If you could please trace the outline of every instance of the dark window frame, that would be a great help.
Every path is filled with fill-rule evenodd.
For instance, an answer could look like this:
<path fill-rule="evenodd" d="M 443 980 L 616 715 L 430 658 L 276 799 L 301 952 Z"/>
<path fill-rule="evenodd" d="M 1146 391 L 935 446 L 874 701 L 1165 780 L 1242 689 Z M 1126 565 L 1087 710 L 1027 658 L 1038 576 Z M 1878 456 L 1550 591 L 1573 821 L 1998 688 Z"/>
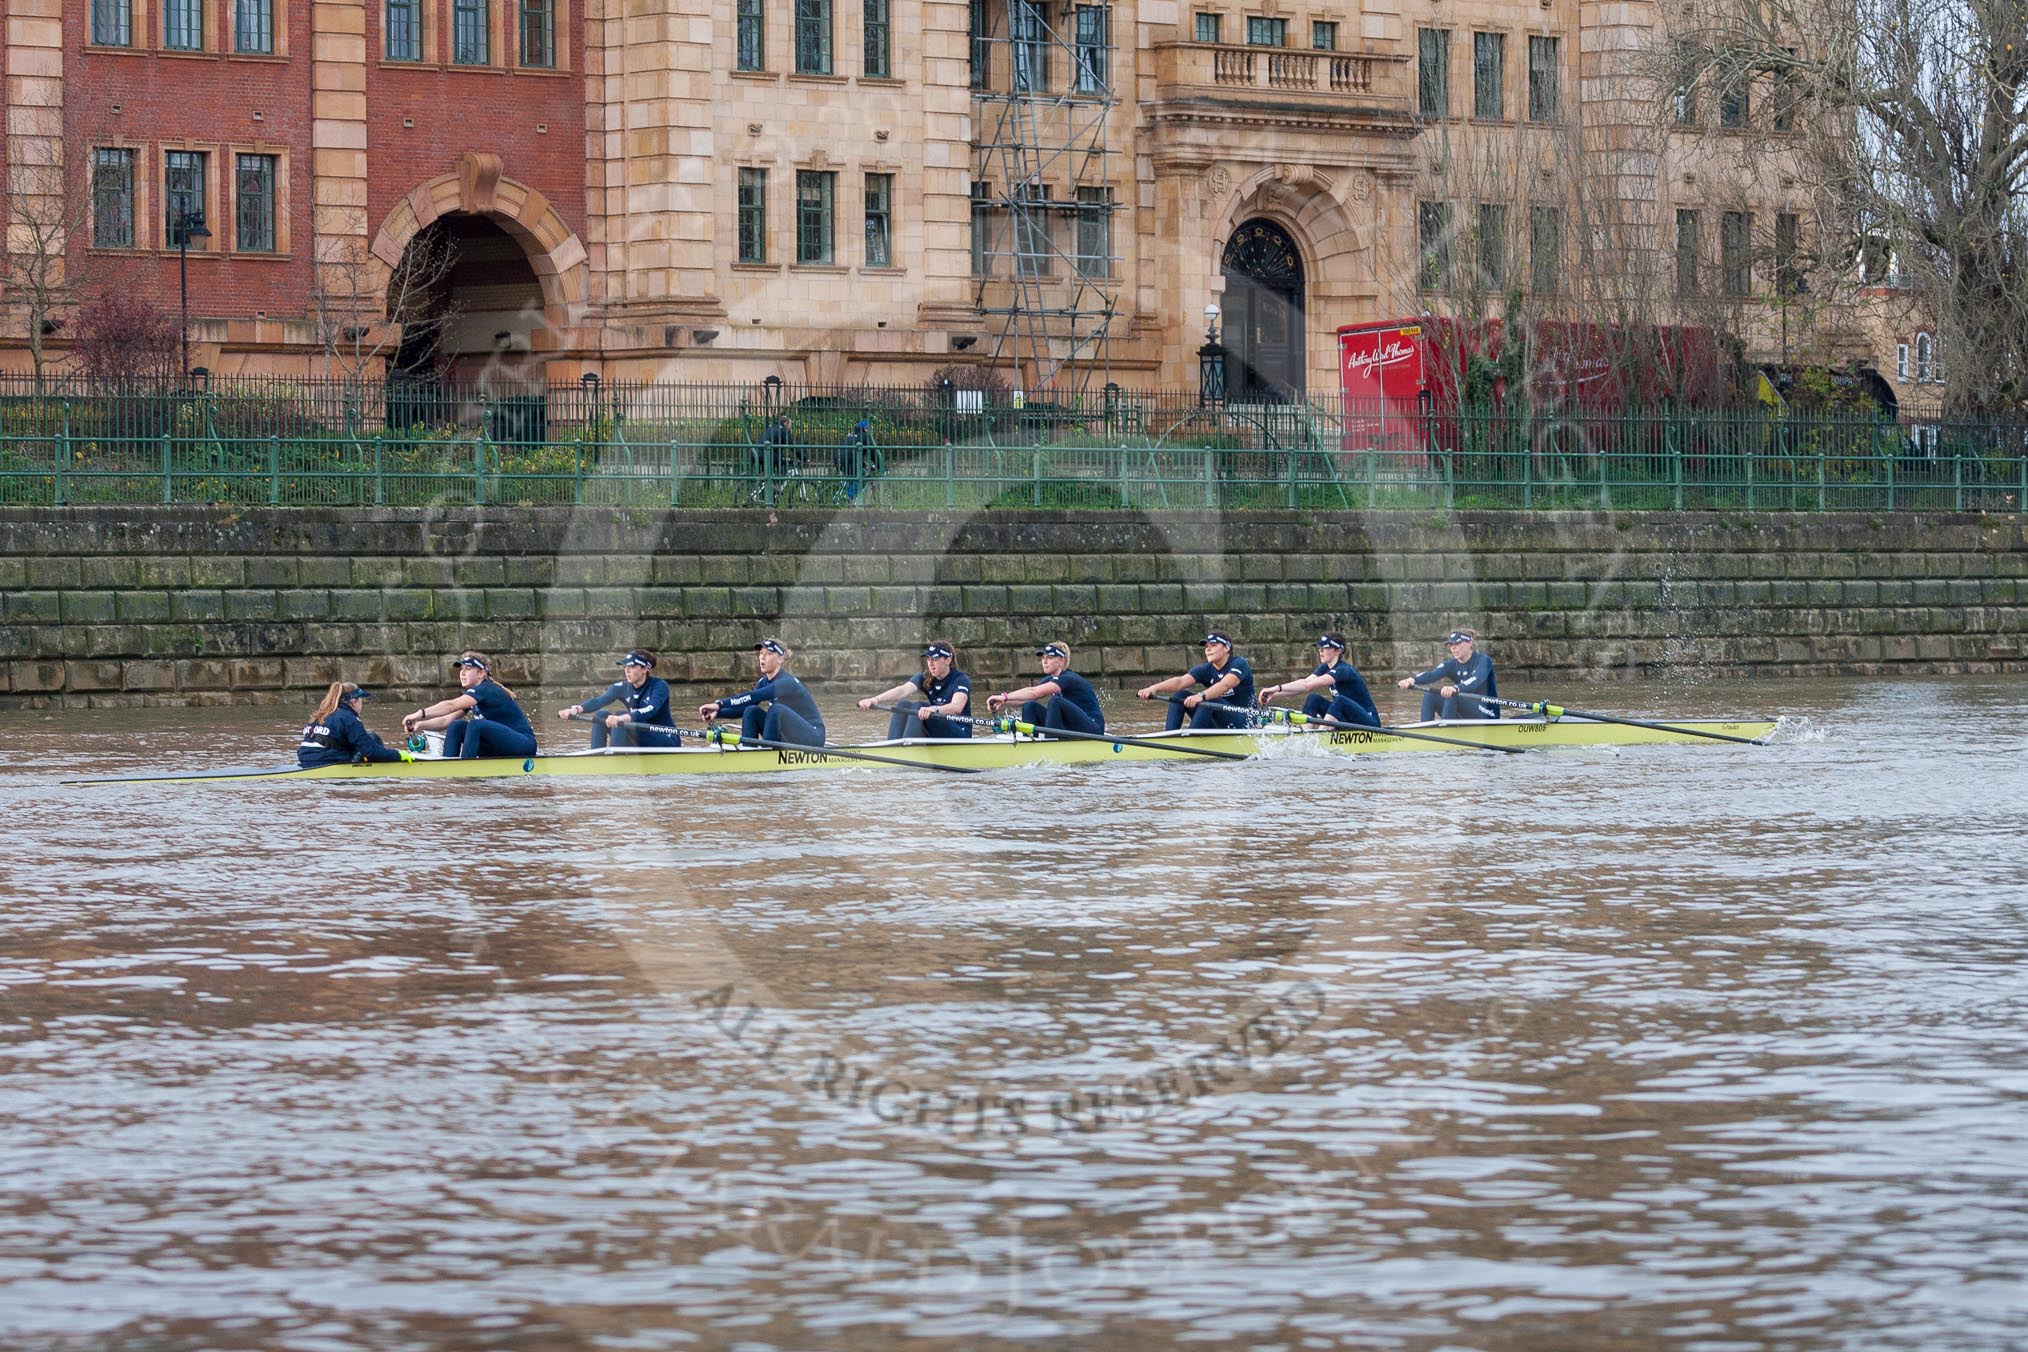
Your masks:
<path fill-rule="evenodd" d="M 834 16 L 831 0 L 794 0 L 794 74 L 808 76 L 830 76 L 835 72 Z"/>
<path fill-rule="evenodd" d="M 93 248 L 130 249 L 136 247 L 137 186 L 138 154 L 132 147 L 107 146 L 94 148 L 92 171 Z M 117 172 L 109 182 L 109 170 Z M 117 228 L 109 231 L 107 227 L 115 223 Z"/>
<path fill-rule="evenodd" d="M 864 175 L 863 189 L 865 266 L 869 268 L 890 269 L 895 267 L 893 238 L 894 176 L 892 172 L 869 172 Z"/>
<path fill-rule="evenodd" d="M 133 45 L 133 0 L 93 0 L 91 11 L 91 45 L 130 49 Z"/>
<path fill-rule="evenodd" d="M 739 166 L 736 175 L 736 261 L 742 264 L 763 265 L 767 264 L 767 218 L 768 168 L 756 166 Z"/>
<path fill-rule="evenodd" d="M 491 0 L 452 0 L 452 27 L 451 64 L 478 67 L 492 65 L 490 38 Z"/>
<path fill-rule="evenodd" d="M 892 26 L 890 0 L 862 0 L 862 73 L 866 79 L 892 79 Z"/>
<path fill-rule="evenodd" d="M 279 204 L 280 159 L 276 154 L 250 152 L 234 154 L 234 246 L 236 252 L 275 253 L 279 248 L 278 214 Z M 249 209 L 250 195 L 255 205 Z"/>
<path fill-rule="evenodd" d="M 1473 34 L 1473 117 L 1481 119 L 1498 120 L 1504 118 L 1504 33 L 1478 31 Z"/>
<path fill-rule="evenodd" d="M 835 237 L 836 171 L 798 169 L 796 173 L 796 263 L 807 266 L 832 266 L 836 260 Z"/>
<path fill-rule="evenodd" d="M 419 62 L 423 59 L 423 0 L 384 0 L 383 13 L 382 56 L 386 61 Z"/>
<path fill-rule="evenodd" d="M 1449 75 L 1451 29 L 1425 28 L 1417 29 L 1417 114 L 1423 118 L 1442 120 L 1450 117 L 1450 96 Z"/>
<path fill-rule="evenodd" d="M 1528 122 L 1552 124 L 1561 121 L 1560 74 L 1561 44 L 1558 36 L 1530 35 L 1528 41 Z"/>
<path fill-rule="evenodd" d="M 275 0 L 234 0 L 234 24 L 233 49 L 236 54 L 257 55 L 273 55 L 275 51 Z"/>
<path fill-rule="evenodd" d="M 171 51 L 203 51 L 205 35 L 205 0 L 161 0 L 161 17 L 164 49 Z"/>

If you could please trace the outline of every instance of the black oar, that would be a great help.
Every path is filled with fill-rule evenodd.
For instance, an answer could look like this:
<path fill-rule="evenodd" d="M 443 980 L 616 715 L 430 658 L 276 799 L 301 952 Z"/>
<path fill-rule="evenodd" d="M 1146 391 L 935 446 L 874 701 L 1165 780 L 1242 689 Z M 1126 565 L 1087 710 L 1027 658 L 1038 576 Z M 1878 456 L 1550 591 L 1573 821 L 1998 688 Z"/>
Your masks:
<path fill-rule="evenodd" d="M 1754 746 L 1767 746 L 1767 741 L 1683 726 L 1571 709 L 1546 702 L 1518 702 L 1487 695 L 1466 695 L 1481 703 L 1536 714 L 1551 720 L 1569 717 L 1590 721 L 1625 725 L 1651 730 Z M 1437 688 L 1417 685 L 1413 688 L 1433 693 L 1441 693 Z"/>
<path fill-rule="evenodd" d="M 837 747 L 829 744 L 815 747 L 775 741 L 749 734 L 737 734 L 713 728 L 702 733 L 706 741 L 724 748 L 751 743 L 763 748 L 838 757 L 897 767 L 962 774 L 982 773 L 981 767 L 948 765 L 883 756 Z"/>
<path fill-rule="evenodd" d="M 1073 730 L 1039 726 L 1006 716 L 990 719 L 943 715 L 953 720 L 998 732 L 1013 732 L 1036 737 L 1094 741 L 1168 751 L 1173 751 L 1225 760 L 1244 760 L 1252 758 L 1247 754 L 1185 745 L 1182 739 L 1161 741 L 1104 733 L 1089 733 Z M 894 707 L 875 705 L 885 711 Z"/>
<path fill-rule="evenodd" d="M 1373 733 L 1413 740 L 1420 740 L 1453 747 L 1508 754 L 1525 754 L 1525 748 L 1501 746 L 1442 736 L 1391 726 L 1373 726 L 1350 723 L 1321 715 L 1310 715 L 1294 711 L 1264 707 L 1257 711 L 1264 719 L 1296 725 L 1314 724 L 1344 731 Z M 1213 707 L 1245 712 L 1237 706 L 1214 704 Z"/>

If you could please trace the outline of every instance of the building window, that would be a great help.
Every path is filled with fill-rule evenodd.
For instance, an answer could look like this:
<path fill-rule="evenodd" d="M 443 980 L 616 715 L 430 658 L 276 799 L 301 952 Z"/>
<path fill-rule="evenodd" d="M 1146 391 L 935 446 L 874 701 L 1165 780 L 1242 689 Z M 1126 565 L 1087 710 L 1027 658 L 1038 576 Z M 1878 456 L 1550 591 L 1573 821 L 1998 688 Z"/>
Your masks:
<path fill-rule="evenodd" d="M 992 235 L 993 217 L 989 186 L 975 181 L 971 186 L 970 202 L 972 273 L 976 278 L 990 275 L 992 267 Z"/>
<path fill-rule="evenodd" d="M 1016 276 L 1027 278 L 1044 278 L 1054 275 L 1053 243 L 1046 185 L 1026 182 L 1018 187 L 1013 208 Z"/>
<path fill-rule="evenodd" d="M 1286 45 L 1287 23 L 1286 19 L 1251 16 L 1247 18 L 1247 44 L 1255 46 L 1281 47 Z"/>
<path fill-rule="evenodd" d="M 1112 276 L 1111 257 L 1111 190 L 1103 187 L 1078 187 L 1077 192 L 1078 206 L 1076 268 L 1081 277 L 1100 279 Z"/>
<path fill-rule="evenodd" d="M 990 62 L 991 44 L 987 29 L 989 21 L 985 0 L 970 0 L 968 27 L 968 60 L 970 88 L 974 89 L 986 89 Z"/>
<path fill-rule="evenodd" d="M 1498 119 L 1504 116 L 1504 34 L 1474 33 L 1474 117 L 1484 119 Z"/>
<path fill-rule="evenodd" d="M 1222 16 L 1216 13 L 1198 12 L 1195 16 L 1195 41 L 1204 44 L 1218 44 L 1221 40 L 1221 22 Z"/>
<path fill-rule="evenodd" d="M 737 262 L 745 264 L 765 264 L 767 260 L 767 192 L 768 170 L 764 168 L 740 167 L 737 177 Z"/>
<path fill-rule="evenodd" d="M 490 0 L 453 0 L 453 63 L 465 65 L 486 65 L 490 59 Z"/>
<path fill-rule="evenodd" d="M 863 0 L 862 19 L 863 53 L 863 75 L 868 78 L 885 79 L 891 77 L 891 26 L 888 0 Z"/>
<path fill-rule="evenodd" d="M 1559 115 L 1559 63 L 1560 39 L 1553 37 L 1530 36 L 1529 41 L 1529 120 L 1536 122 L 1555 122 Z"/>
<path fill-rule="evenodd" d="M 834 260 L 834 211 L 836 172 L 799 170 L 797 176 L 797 263 L 802 264 L 831 264 Z"/>
<path fill-rule="evenodd" d="M 237 53 L 271 55 L 274 51 L 273 14 L 272 0 L 236 0 L 234 12 L 234 49 Z"/>
<path fill-rule="evenodd" d="M 795 70 L 798 75 L 827 75 L 832 73 L 832 21 L 831 0 L 795 0 Z"/>
<path fill-rule="evenodd" d="M 1933 460 L 1937 457 L 1938 439 L 1938 425 L 1933 423 L 1925 423 L 1912 427 L 1914 445 L 1924 458 Z"/>
<path fill-rule="evenodd" d="M 1011 0 L 1009 18 L 1013 72 L 1013 88 L 1017 93 L 1047 89 L 1048 81 L 1048 34 L 1041 0 Z"/>
<path fill-rule="evenodd" d="M 204 222 L 207 155 L 203 152 L 169 151 L 165 155 L 164 236 L 167 247 L 175 248 L 184 242 L 183 231 Z M 204 248 L 202 236 L 190 240 L 190 247 Z"/>
<path fill-rule="evenodd" d="M 1492 292 L 1501 290 L 1506 285 L 1506 207 L 1498 204 L 1481 204 L 1477 211 L 1477 269 L 1479 286 L 1483 291 Z"/>
<path fill-rule="evenodd" d="M 1931 335 L 1919 332 L 1916 339 L 1915 350 L 1915 378 L 1918 383 L 1927 383 L 1933 380 L 1933 341 Z"/>
<path fill-rule="evenodd" d="M 1776 288 L 1779 295 L 1786 297 L 1801 294 L 1803 283 L 1800 256 L 1800 228 L 1798 214 L 1784 212 L 1776 216 L 1774 251 Z"/>
<path fill-rule="evenodd" d="M 1076 65 L 1076 93 L 1102 95 L 1109 92 L 1109 7 L 1100 5 L 1079 5 L 1074 12 L 1074 26 Z"/>
<path fill-rule="evenodd" d="M 1725 296 L 1742 297 L 1751 293 L 1751 214 L 1739 212 L 1724 212 L 1721 217 L 1720 259 L 1722 288 Z"/>
<path fill-rule="evenodd" d="M 1896 380 L 1906 383 L 1909 373 L 1909 346 L 1905 343 L 1898 343 L 1896 347 Z"/>
<path fill-rule="evenodd" d="M 1559 208 L 1536 206 L 1530 210 L 1530 289 L 1538 295 L 1551 296 L 1560 292 L 1562 224 L 1561 213 Z"/>
<path fill-rule="evenodd" d="M 893 267 L 892 239 L 893 175 L 888 173 L 870 173 L 865 176 L 865 266 L 872 268 Z"/>
<path fill-rule="evenodd" d="M 1695 125 L 1698 119 L 1696 92 L 1696 75 L 1699 62 L 1699 51 L 1689 43 L 1678 45 L 1676 58 L 1677 78 L 1673 96 L 1674 121 L 1679 125 L 1688 126 Z"/>
<path fill-rule="evenodd" d="M 742 71 L 762 71 L 765 67 L 765 0 L 737 0 L 736 13 L 735 67 Z"/>
<path fill-rule="evenodd" d="M 1338 23 L 1334 21 L 1313 21 L 1311 26 L 1312 30 L 1312 45 L 1313 50 L 1334 51 L 1338 49 Z"/>
<path fill-rule="evenodd" d="M 1450 33 L 1446 30 L 1424 28 L 1418 30 L 1418 111 L 1423 118 L 1436 119 L 1448 116 L 1448 84 Z"/>
<path fill-rule="evenodd" d="M 131 0 L 92 0 L 92 43 L 103 46 L 128 47 L 132 45 L 132 11 Z"/>
<path fill-rule="evenodd" d="M 1419 285 L 1422 290 L 1441 290 L 1448 289 L 1451 271 L 1450 252 L 1450 207 L 1448 203 L 1426 201 L 1418 204 L 1418 239 L 1420 256 Z"/>
<path fill-rule="evenodd" d="M 203 49 L 203 0 L 163 0 L 163 23 L 164 45 L 165 49 L 195 51 Z"/>
<path fill-rule="evenodd" d="M 235 248 L 245 252 L 274 252 L 276 248 L 276 206 L 277 156 L 262 154 L 241 154 L 236 156 L 235 195 Z"/>
<path fill-rule="evenodd" d="M 555 17 L 554 0 L 520 0 L 521 66 L 533 68 L 553 68 L 556 63 L 554 33 Z"/>
<path fill-rule="evenodd" d="M 420 61 L 422 57 L 421 0 L 386 0 L 384 15 L 384 34 L 383 51 L 384 59 L 391 61 Z"/>
<path fill-rule="evenodd" d="M 1795 48 L 1783 48 L 1785 63 L 1776 69 L 1774 80 L 1772 126 L 1775 131 L 1789 132 L 1794 130 L 1797 99 L 1795 80 L 1789 63 L 1793 63 L 1797 55 Z"/>
<path fill-rule="evenodd" d="M 1750 114 L 1750 80 L 1745 74 L 1731 80 L 1718 92 L 1718 112 L 1720 127 L 1738 130 L 1747 126 Z"/>
<path fill-rule="evenodd" d="M 100 248 L 130 248 L 134 247 L 135 189 L 135 150 L 123 148 L 96 148 L 93 155 L 93 244 Z"/>
<path fill-rule="evenodd" d="M 1679 298 L 1694 298 L 1700 294 L 1699 262 L 1700 254 L 1700 213 L 1695 210 L 1678 210 L 1675 217 L 1676 293 Z"/>

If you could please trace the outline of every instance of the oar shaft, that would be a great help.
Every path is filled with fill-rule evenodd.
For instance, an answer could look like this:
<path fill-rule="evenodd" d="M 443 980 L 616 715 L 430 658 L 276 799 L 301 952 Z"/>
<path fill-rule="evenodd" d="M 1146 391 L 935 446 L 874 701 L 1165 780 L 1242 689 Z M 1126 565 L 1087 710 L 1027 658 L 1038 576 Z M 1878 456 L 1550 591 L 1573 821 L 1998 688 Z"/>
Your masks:
<path fill-rule="evenodd" d="M 1485 695 L 1471 696 L 1483 703 L 1539 715 L 1551 721 L 1565 717 L 1636 727 L 1644 729 L 1745 745 L 1766 746 L 1765 741 L 1681 725 L 1637 719 L 1574 709 L 1545 702 L 1523 702 Z M 1431 691 L 1432 687 L 1416 686 L 1422 690 Z"/>
<path fill-rule="evenodd" d="M 712 729 L 704 733 L 706 740 L 724 747 L 749 743 L 768 749 L 826 755 L 897 767 L 958 774 L 981 774 L 980 767 L 948 765 L 874 754 L 830 745 L 812 746 L 781 742 L 749 734 L 740 734 Z"/>
<path fill-rule="evenodd" d="M 981 719 L 962 716 L 944 716 L 956 721 L 998 732 L 1015 732 L 1025 735 L 1072 740 L 1085 740 L 1157 749 L 1228 760 L 1249 760 L 1249 755 L 1186 745 L 1182 740 L 1160 741 L 1108 733 L 1093 733 L 1050 727 L 1043 727 L 1003 715 L 999 718 Z M 890 707 L 875 705 L 882 709 Z"/>
<path fill-rule="evenodd" d="M 1391 726 L 1372 726 L 1349 723 L 1322 715 L 1309 715 L 1293 711 L 1265 708 L 1251 712 L 1235 706 L 1213 703 L 1211 707 L 1244 713 L 1253 712 L 1268 720 L 1278 719 L 1291 724 L 1316 724 L 1337 730 L 1374 733 L 1466 749 L 1503 754 L 1524 754 L 1524 748 L 1490 745 L 1463 739 L 1447 737 Z"/>

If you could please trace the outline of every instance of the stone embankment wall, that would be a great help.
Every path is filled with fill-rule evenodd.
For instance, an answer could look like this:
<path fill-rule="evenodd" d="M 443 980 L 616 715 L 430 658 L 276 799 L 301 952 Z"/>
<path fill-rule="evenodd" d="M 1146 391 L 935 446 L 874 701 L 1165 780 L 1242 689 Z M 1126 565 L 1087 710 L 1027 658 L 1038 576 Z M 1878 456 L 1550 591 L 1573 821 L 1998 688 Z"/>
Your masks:
<path fill-rule="evenodd" d="M 1473 624 L 1507 678 L 1652 674 L 1671 667 L 1763 675 L 2028 671 L 2028 527 L 2021 518 L 1936 515 L 1385 513 L 1126 516 L 1015 510 L 976 515 L 753 512 L 682 515 L 583 509 L 324 510 L 159 508 L 0 509 L 0 703 L 25 706 L 297 699 L 336 676 L 415 691 L 445 686 L 444 656 L 469 646 L 493 653 L 508 683 L 576 688 L 611 676 L 613 654 L 635 644 L 660 649 L 671 680 L 727 681 L 743 676 L 755 637 L 777 632 L 795 647 L 803 674 L 863 683 L 910 671 L 924 639 L 950 638 L 973 673 L 994 678 L 1032 669 L 1036 642 L 1062 638 L 1076 646 L 1078 668 L 1115 685 L 1182 670 L 1208 623 L 1230 630 L 1264 673 L 1306 668 L 1317 631 L 1344 630 L 1356 662 L 1375 679 L 1433 664 L 1449 626 Z"/>

